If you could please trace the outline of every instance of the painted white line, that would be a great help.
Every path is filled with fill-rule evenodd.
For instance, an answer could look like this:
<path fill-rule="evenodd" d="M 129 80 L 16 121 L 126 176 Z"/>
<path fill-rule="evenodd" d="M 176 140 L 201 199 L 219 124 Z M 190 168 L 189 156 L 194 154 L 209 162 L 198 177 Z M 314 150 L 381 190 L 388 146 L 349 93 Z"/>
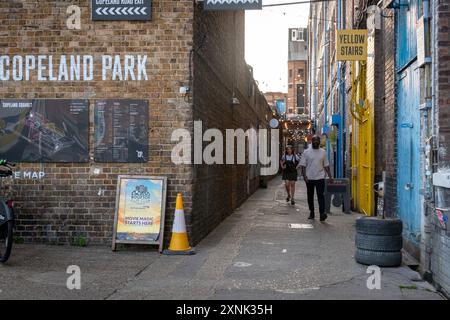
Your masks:
<path fill-rule="evenodd" d="M 250 267 L 252 264 L 244 262 L 236 262 L 234 265 L 234 267 L 244 268 L 246 267 Z"/>
<path fill-rule="evenodd" d="M 314 227 L 313 225 L 309 224 L 289 224 L 289 228 L 294 229 L 313 229 Z"/>

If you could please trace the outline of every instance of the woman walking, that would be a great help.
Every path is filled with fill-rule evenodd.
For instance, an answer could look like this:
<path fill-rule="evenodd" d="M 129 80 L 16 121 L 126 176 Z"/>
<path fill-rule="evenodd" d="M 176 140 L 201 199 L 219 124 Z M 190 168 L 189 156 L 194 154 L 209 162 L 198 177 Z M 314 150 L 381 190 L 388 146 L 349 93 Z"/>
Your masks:
<path fill-rule="evenodd" d="M 282 177 L 283 181 L 285 181 L 285 185 L 287 193 L 286 201 L 291 203 L 291 205 L 295 205 L 295 202 L 294 198 L 295 194 L 295 184 L 298 178 L 298 170 L 300 162 L 300 158 L 295 154 L 292 146 L 288 145 L 285 152 L 280 161 L 281 166 L 283 170 Z"/>

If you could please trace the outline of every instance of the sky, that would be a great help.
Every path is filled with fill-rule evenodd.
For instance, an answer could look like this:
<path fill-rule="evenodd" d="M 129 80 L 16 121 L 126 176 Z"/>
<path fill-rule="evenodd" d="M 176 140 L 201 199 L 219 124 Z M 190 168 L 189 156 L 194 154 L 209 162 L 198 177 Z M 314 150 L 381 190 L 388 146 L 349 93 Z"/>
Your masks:
<path fill-rule="evenodd" d="M 260 90 L 264 92 L 271 91 L 278 91 L 287 92 L 287 77 L 288 73 L 287 69 L 288 49 L 288 28 L 297 27 L 306 27 L 307 25 L 309 10 L 309 4 L 294 5 L 275 7 L 266 7 L 262 10 L 250 10 L 246 11 L 246 62 L 254 68 L 254 77 L 258 81 Z M 295 2 L 297 0 L 264 0 L 263 5 L 270 4 Z"/>

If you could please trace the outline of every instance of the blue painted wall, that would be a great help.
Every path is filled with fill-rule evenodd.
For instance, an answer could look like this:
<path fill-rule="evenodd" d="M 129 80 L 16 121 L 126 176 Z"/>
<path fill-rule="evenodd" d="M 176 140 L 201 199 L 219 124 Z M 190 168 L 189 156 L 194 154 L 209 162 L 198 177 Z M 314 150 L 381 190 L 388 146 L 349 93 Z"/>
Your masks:
<path fill-rule="evenodd" d="M 409 3 L 409 7 L 403 7 L 397 9 L 396 26 L 397 55 L 396 59 L 397 79 L 397 158 L 398 162 L 397 175 L 398 216 L 404 222 L 404 237 L 417 245 L 421 227 L 421 208 L 419 195 L 420 185 L 420 113 L 419 109 L 420 99 L 420 83 L 419 70 L 417 66 L 417 42 L 416 23 L 419 17 L 421 1 L 417 0 L 398 0 L 397 3 Z"/>

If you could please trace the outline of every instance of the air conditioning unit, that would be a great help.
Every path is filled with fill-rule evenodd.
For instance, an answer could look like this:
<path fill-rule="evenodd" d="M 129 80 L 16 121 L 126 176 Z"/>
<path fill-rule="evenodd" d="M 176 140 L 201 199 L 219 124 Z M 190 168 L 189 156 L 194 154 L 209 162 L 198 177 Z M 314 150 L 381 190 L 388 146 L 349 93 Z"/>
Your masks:
<path fill-rule="evenodd" d="M 299 41 L 297 40 L 298 36 L 298 31 L 297 29 L 293 29 L 291 32 L 291 41 Z"/>

